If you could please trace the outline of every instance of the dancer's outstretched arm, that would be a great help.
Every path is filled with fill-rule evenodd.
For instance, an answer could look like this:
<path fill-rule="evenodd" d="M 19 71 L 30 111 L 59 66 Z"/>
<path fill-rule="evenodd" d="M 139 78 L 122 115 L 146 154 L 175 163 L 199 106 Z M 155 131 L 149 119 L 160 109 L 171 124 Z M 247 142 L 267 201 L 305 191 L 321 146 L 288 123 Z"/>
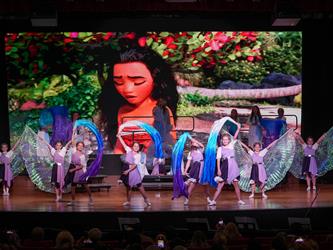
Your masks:
<path fill-rule="evenodd" d="M 204 145 L 197 140 L 191 137 L 190 140 L 195 143 L 197 143 L 200 147 L 204 149 Z"/>
<path fill-rule="evenodd" d="M 237 130 L 234 135 L 234 137 L 233 135 L 234 139 L 237 139 L 239 133 L 241 128 L 241 125 L 239 123 L 235 123 L 237 124 Z"/>
<path fill-rule="evenodd" d="M 316 143 L 318 144 L 322 142 L 326 136 L 327 134 L 328 133 L 324 133 L 317 141 Z"/>
<path fill-rule="evenodd" d="M 251 151 L 252 151 L 252 149 L 246 145 L 246 144 L 239 140 L 241 144 L 248 152 Z"/>
<path fill-rule="evenodd" d="M 300 143 L 303 145 L 306 144 L 302 137 L 301 138 L 300 134 L 297 134 L 296 132 L 295 137 L 299 142 Z"/>
<path fill-rule="evenodd" d="M 117 137 L 119 140 L 124 149 L 128 148 L 128 147 L 124 141 L 120 133 L 119 134 L 118 132 Z"/>

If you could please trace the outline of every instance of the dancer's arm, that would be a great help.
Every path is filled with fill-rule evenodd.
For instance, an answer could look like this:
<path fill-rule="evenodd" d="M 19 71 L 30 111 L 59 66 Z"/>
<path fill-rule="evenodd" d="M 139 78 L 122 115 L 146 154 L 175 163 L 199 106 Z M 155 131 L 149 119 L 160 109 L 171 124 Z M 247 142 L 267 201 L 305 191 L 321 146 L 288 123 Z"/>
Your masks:
<path fill-rule="evenodd" d="M 216 163 L 217 171 L 217 175 L 220 176 L 222 175 L 220 168 L 220 162 L 221 156 L 221 152 L 218 151 L 222 150 L 220 146 L 217 151 L 217 158 L 216 156 L 217 164 Z"/>
<path fill-rule="evenodd" d="M 326 137 L 327 133 L 325 133 L 317 140 L 316 144 L 317 144 L 321 143 L 324 139 Z"/>
<path fill-rule="evenodd" d="M 124 171 L 123 170 L 123 174 L 128 175 L 126 174 L 130 174 L 128 173 L 132 171 L 136 168 L 137 168 L 137 165 L 133 164 L 129 164 L 129 169 Z"/>
<path fill-rule="evenodd" d="M 120 133 L 119 134 L 118 132 L 117 137 L 119 140 L 121 144 L 126 151 L 127 152 L 130 147 L 126 145 L 126 144 L 123 139 Z"/>
<path fill-rule="evenodd" d="M 14 145 L 11 150 L 15 150 L 21 140 L 21 136 L 19 140 L 17 140 L 17 141 Z"/>
<path fill-rule="evenodd" d="M 274 145 L 277 141 L 279 139 L 277 139 L 275 140 L 269 144 L 266 148 L 268 151 L 273 145 L 274 147 Z"/>
<path fill-rule="evenodd" d="M 204 145 L 197 140 L 191 137 L 191 139 L 190 140 L 195 143 L 196 143 L 203 149 L 204 149 Z"/>
<path fill-rule="evenodd" d="M 235 123 L 237 124 L 237 130 L 234 135 L 234 137 L 233 135 L 234 139 L 237 139 L 239 133 L 241 128 L 241 125 L 239 123 Z"/>
<path fill-rule="evenodd" d="M 192 158 L 191 156 L 191 152 L 189 152 L 189 155 L 188 155 L 186 164 L 184 172 L 185 172 L 186 175 L 188 173 L 188 169 L 189 169 Z"/>
<path fill-rule="evenodd" d="M 303 139 L 300 135 L 301 134 L 295 133 L 295 137 L 299 142 L 300 143 L 303 145 L 305 145 L 306 144 Z"/>
<path fill-rule="evenodd" d="M 39 138 L 41 140 L 46 143 L 46 144 L 48 148 L 50 153 L 52 154 L 52 150 L 56 150 L 44 139 L 46 138 L 44 138 L 37 134 L 37 135 Z"/>
<path fill-rule="evenodd" d="M 246 145 L 246 144 L 239 140 L 241 144 L 248 152 L 251 151 L 252 151 L 252 149 Z"/>
<path fill-rule="evenodd" d="M 71 143 L 72 143 L 72 140 L 69 140 L 64 147 L 64 148 L 68 149 L 69 148 Z"/>
<path fill-rule="evenodd" d="M 74 169 L 70 169 L 73 170 L 70 172 L 74 172 L 84 168 L 86 168 L 87 164 L 86 157 L 83 155 L 81 155 L 80 158 L 80 165 L 75 165 L 75 168 Z"/>

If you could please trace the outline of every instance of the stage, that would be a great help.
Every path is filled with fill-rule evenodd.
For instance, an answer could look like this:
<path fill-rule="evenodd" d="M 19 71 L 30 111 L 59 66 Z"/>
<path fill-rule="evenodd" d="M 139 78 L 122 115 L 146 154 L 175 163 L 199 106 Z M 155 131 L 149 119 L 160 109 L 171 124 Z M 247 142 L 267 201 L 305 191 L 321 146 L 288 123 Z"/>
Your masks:
<path fill-rule="evenodd" d="M 332 227 L 333 216 L 332 212 L 333 204 L 333 184 L 318 184 L 318 192 L 305 192 L 306 186 L 289 177 L 288 182 L 267 193 L 269 199 L 261 199 L 260 193 L 253 199 L 248 199 L 248 193 L 240 193 L 246 205 L 238 205 L 233 190 L 229 189 L 223 190 L 216 207 L 209 207 L 203 194 L 203 189 L 200 185 L 194 192 L 188 206 L 183 206 L 183 198 L 171 200 L 172 191 L 146 191 L 152 204 L 151 208 L 145 205 L 139 192 L 133 190 L 131 204 L 125 207 L 121 204 L 125 201 L 125 187 L 117 184 L 117 176 L 108 176 L 106 182 L 111 183 L 112 187 L 109 192 L 105 191 L 93 192 L 94 205 L 88 206 L 88 196 L 84 193 L 78 193 L 76 206 L 67 206 L 71 195 L 65 194 L 63 202 L 54 202 L 55 196 L 35 189 L 27 176 L 20 176 L 15 179 L 12 195 L 0 197 L 0 218 L 1 224 L 15 226 L 32 225 L 38 221 L 38 225 L 46 225 L 51 221 L 54 226 L 63 226 L 80 225 L 84 227 L 94 224 L 103 227 L 119 228 L 119 217 L 132 218 L 137 218 L 146 226 L 152 228 L 158 228 L 168 224 L 178 227 L 184 227 L 187 218 L 207 218 L 209 226 L 213 228 L 215 223 L 221 218 L 227 221 L 234 221 L 235 217 L 243 216 L 255 218 L 259 227 L 263 229 L 272 227 L 277 228 L 288 228 L 288 217 L 295 217 L 303 218 L 307 217 L 311 219 L 312 228 Z M 212 195 L 214 190 L 210 189 Z M 322 221 L 324 215 L 326 219 Z"/>

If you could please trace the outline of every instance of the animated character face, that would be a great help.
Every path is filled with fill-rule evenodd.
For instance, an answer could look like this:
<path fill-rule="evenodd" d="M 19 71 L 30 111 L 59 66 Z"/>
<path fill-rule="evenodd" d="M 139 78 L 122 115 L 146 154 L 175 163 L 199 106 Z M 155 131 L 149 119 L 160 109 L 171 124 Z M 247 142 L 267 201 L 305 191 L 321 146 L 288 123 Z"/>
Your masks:
<path fill-rule="evenodd" d="M 138 62 L 132 62 L 128 63 L 120 63 L 114 65 L 113 76 L 115 86 L 118 92 L 131 104 L 137 106 L 143 102 L 149 97 L 150 97 L 153 90 L 154 85 L 154 81 L 152 76 L 149 70 L 144 63 Z"/>

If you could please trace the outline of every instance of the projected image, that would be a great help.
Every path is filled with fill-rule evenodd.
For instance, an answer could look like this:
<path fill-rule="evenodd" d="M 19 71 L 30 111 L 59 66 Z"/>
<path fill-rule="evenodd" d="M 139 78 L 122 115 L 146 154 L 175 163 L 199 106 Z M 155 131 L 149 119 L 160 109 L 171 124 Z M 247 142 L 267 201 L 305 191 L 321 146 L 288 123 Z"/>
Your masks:
<path fill-rule="evenodd" d="M 9 33 L 5 35 L 6 53 L 6 69 L 8 86 L 11 141 L 15 142 L 27 124 L 34 130 L 46 131 L 52 137 L 55 115 L 53 109 L 59 106 L 64 110 L 63 115 L 72 121 L 81 118 L 92 119 L 103 133 L 106 145 L 104 153 L 124 153 L 125 149 L 119 138 L 119 132 L 126 145 L 131 146 L 135 141 L 142 145 L 144 150 L 149 156 L 154 149 L 151 137 L 145 130 L 133 125 L 122 126 L 126 121 L 137 120 L 150 124 L 160 132 L 165 155 L 170 157 L 173 144 L 181 133 L 188 130 L 200 141 L 205 144 L 214 121 L 226 116 L 230 116 L 241 125 L 240 139 L 249 145 L 259 140 L 266 146 L 290 128 L 300 128 L 301 116 L 301 102 L 302 38 L 301 32 L 249 32 L 199 31 L 197 32 L 99 32 Z M 93 146 L 93 139 L 89 138 L 89 133 L 83 134 L 83 138 Z"/>

